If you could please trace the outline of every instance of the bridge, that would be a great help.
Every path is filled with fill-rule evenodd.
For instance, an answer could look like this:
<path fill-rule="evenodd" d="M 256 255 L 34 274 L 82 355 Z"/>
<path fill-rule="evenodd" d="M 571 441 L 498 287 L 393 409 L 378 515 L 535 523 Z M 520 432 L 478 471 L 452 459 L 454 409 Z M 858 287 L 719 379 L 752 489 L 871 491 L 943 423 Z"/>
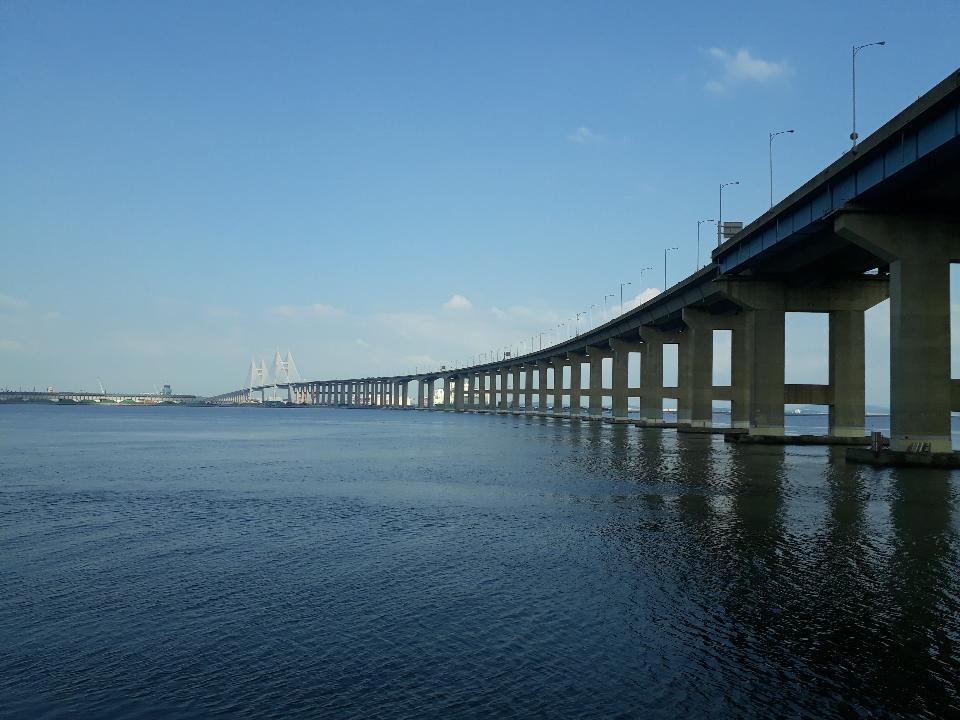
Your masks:
<path fill-rule="evenodd" d="M 960 383 L 950 373 L 950 263 L 960 261 L 960 74 L 957 70 L 837 160 L 713 251 L 710 264 L 641 306 L 587 332 L 538 351 L 483 364 L 408 375 L 320 380 L 284 384 L 291 402 L 316 405 L 406 407 L 524 413 L 582 418 L 582 398 L 588 396 L 587 419 L 602 420 L 608 398 L 612 421 L 664 426 L 663 399 L 677 399 L 677 427 L 685 431 L 712 432 L 713 400 L 731 402 L 731 431 L 771 441 L 784 436 L 784 406 L 789 403 L 819 404 L 829 407 L 829 441 L 847 445 L 865 442 L 864 311 L 890 298 L 891 452 L 930 456 L 952 452 L 950 411 L 960 411 Z M 829 316 L 829 382 L 821 385 L 785 384 L 785 315 L 788 311 L 823 313 Z M 722 387 L 713 384 L 713 332 L 731 331 L 731 383 Z M 663 345 L 677 345 L 679 374 L 678 387 L 663 387 Z M 249 387 L 209 399 L 220 404 L 246 403 L 261 387 Z M 640 355 L 640 387 L 629 386 L 627 369 L 633 354 Z M 627 416 L 630 397 L 639 399 L 639 421 Z M 589 365 L 589 385 L 582 387 L 583 365 Z M 408 397 L 411 382 L 417 383 L 416 398 Z"/>
<path fill-rule="evenodd" d="M 96 403 L 109 405 L 124 404 L 177 404 L 192 403 L 198 401 L 197 395 L 179 395 L 155 393 L 114 393 L 79 391 L 0 391 L 0 403 L 47 402 L 67 404 L 81 403 L 88 404 Z"/>

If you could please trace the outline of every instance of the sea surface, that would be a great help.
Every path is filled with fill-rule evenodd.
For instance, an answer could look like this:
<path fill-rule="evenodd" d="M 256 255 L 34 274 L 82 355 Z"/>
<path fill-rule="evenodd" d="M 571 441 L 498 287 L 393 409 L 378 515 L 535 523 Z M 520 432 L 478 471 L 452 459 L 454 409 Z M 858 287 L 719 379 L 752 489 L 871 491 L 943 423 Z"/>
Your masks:
<path fill-rule="evenodd" d="M 719 437 L 524 417 L 379 410 L 0 406 L 0 718 L 937 718 L 960 717 L 960 474 L 938 470 L 875 470 L 843 463 L 842 451 L 819 447 L 732 446 Z M 826 418 L 788 420 L 795 431 Z"/>

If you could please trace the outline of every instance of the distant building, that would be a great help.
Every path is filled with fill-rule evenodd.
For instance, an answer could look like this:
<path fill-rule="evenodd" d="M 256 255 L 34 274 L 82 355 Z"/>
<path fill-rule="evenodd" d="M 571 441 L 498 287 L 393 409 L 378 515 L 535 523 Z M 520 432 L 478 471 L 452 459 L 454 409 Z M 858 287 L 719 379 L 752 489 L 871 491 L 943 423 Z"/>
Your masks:
<path fill-rule="evenodd" d="M 164 384 L 162 388 L 162 390 L 161 394 L 164 396 L 172 396 L 172 392 L 171 385 L 169 384 Z"/>

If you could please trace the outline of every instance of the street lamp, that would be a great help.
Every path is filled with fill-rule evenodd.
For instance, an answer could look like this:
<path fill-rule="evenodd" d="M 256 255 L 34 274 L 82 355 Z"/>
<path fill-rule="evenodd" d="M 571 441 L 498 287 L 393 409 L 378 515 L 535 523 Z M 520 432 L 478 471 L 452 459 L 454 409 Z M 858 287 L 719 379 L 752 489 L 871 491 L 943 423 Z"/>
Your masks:
<path fill-rule="evenodd" d="M 604 309 L 604 319 L 606 322 L 607 318 L 607 298 L 611 298 L 616 296 L 612 293 L 610 294 L 605 294 L 603 303 Z"/>
<path fill-rule="evenodd" d="M 697 220 L 697 263 L 696 268 L 698 271 L 701 267 L 699 262 L 700 248 L 700 237 L 701 225 L 704 223 L 717 222 L 713 219 L 705 219 L 703 220 Z"/>
<path fill-rule="evenodd" d="M 778 131 L 769 133 L 769 165 L 770 187 L 770 206 L 772 209 L 773 201 L 773 170 L 772 149 L 772 145 L 774 137 L 784 134 L 793 134 L 796 130 L 790 129 L 788 130 Z"/>
<path fill-rule="evenodd" d="M 670 247 L 664 249 L 664 293 L 667 288 L 667 253 L 670 251 L 675 251 L 679 249 L 676 247 Z"/>
<path fill-rule="evenodd" d="M 591 328 L 595 326 L 592 312 L 593 308 L 599 307 L 595 304 L 591 304 L 588 309 L 589 314 L 588 317 L 588 323 Z"/>
<path fill-rule="evenodd" d="M 580 312 L 576 313 L 576 336 L 579 336 L 579 320 L 582 315 L 586 314 L 585 310 L 584 312 Z"/>
<path fill-rule="evenodd" d="M 884 46 L 886 41 L 880 41 L 858 45 L 852 45 L 852 130 L 850 137 L 852 144 L 852 149 L 856 148 L 858 137 L 856 130 L 856 57 L 858 52 L 865 48 L 873 46 Z"/>
<path fill-rule="evenodd" d="M 725 183 L 721 183 L 719 189 L 719 213 L 717 223 L 717 228 L 718 248 L 721 243 L 722 211 L 722 194 L 724 187 L 732 185 L 740 185 L 740 180 Z"/>
<path fill-rule="evenodd" d="M 620 312 L 621 316 L 624 312 L 623 297 L 623 290 L 624 286 L 629 286 L 633 284 L 630 281 L 625 283 L 620 283 Z"/>

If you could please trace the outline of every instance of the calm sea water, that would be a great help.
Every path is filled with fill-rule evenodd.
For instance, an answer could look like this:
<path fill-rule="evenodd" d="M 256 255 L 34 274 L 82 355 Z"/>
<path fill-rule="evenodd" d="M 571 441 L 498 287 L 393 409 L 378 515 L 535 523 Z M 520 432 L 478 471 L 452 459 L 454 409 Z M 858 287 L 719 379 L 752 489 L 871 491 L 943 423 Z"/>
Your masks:
<path fill-rule="evenodd" d="M 843 464 L 841 452 L 820 448 L 734 447 L 715 437 L 537 419 L 398 411 L 0 406 L 0 718 L 309 718 L 651 718 L 960 717 L 959 475 L 944 471 L 875 470 Z"/>

